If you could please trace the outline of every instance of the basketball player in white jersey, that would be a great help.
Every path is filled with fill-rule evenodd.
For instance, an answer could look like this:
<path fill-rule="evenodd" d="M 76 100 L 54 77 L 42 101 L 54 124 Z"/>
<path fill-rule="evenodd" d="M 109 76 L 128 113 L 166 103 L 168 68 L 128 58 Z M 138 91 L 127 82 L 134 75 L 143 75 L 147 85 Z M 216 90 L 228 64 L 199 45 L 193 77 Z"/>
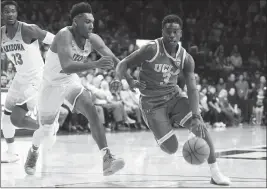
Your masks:
<path fill-rule="evenodd" d="M 99 118 L 92 100 L 91 93 L 84 89 L 77 74 L 79 72 L 97 68 L 108 69 L 114 68 L 113 58 L 115 61 L 116 59 L 114 55 L 99 36 L 93 33 L 92 34 L 94 19 L 92 13 L 91 6 L 87 3 L 82 2 L 74 5 L 70 13 L 72 21 L 72 26 L 68 26 L 62 29 L 57 33 L 47 55 L 43 75 L 41 90 L 39 91 L 38 104 L 38 117 L 40 128 L 35 131 L 33 135 L 33 141 L 32 146 L 29 150 L 27 159 L 24 167 L 27 174 L 32 175 L 35 173 L 38 156 L 38 150 L 40 145 L 44 139 L 54 134 L 60 107 L 64 99 L 68 100 L 68 105 L 72 111 L 75 107 L 75 110 L 81 113 L 89 120 L 91 127 L 90 127 L 92 135 L 103 155 L 103 172 L 104 176 L 113 174 L 124 167 L 125 162 L 121 159 L 115 159 L 108 148 L 104 128 L 100 123 Z M 99 61 L 91 61 L 88 56 L 93 48 L 103 56 Z M 86 151 L 86 149 L 81 150 Z"/>
<path fill-rule="evenodd" d="M 17 13 L 18 6 L 16 2 L 8 0 L 1 3 L 3 20 L 5 25 L 1 29 L 1 51 L 5 53 L 10 61 L 14 64 L 17 72 L 10 88 L 9 88 L 5 103 L 4 114 L 2 118 L 3 134 L 8 146 L 7 152 L 1 156 L 1 162 L 8 163 L 17 161 L 19 158 L 15 151 L 14 141 L 15 127 L 27 129 L 36 130 L 39 126 L 36 120 L 32 119 L 31 115 L 36 105 L 37 93 L 41 81 L 44 63 L 40 52 L 38 40 L 46 44 L 51 44 L 53 40 L 54 35 L 39 28 L 37 25 L 24 23 L 17 20 L 18 11 Z"/>

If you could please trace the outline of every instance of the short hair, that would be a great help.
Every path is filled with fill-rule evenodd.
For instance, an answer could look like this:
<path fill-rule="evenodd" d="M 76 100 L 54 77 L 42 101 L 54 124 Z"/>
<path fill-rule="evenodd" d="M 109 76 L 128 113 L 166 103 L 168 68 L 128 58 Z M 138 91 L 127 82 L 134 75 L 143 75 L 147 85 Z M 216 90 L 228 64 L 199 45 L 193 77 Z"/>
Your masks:
<path fill-rule="evenodd" d="M 89 4 L 85 2 L 81 2 L 73 5 L 71 10 L 70 13 L 71 19 L 73 20 L 75 16 L 76 16 L 83 13 L 92 13 L 92 10 L 90 4 Z"/>
<path fill-rule="evenodd" d="M 14 5 L 15 6 L 17 11 L 18 11 L 18 5 L 16 1 L 10 0 L 6 0 L 2 2 L 1 5 L 1 10 L 7 5 Z"/>
<path fill-rule="evenodd" d="M 162 22 L 162 28 L 164 28 L 165 24 L 170 23 L 178 23 L 182 29 L 183 25 L 183 21 L 182 20 L 179 16 L 172 14 L 170 15 L 165 16 Z"/>

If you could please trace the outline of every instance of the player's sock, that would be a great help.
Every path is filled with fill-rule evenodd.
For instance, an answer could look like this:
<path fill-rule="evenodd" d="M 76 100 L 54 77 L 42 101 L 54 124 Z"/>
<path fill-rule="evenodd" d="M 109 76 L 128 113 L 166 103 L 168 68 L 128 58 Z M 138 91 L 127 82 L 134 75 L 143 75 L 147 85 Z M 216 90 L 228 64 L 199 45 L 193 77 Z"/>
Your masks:
<path fill-rule="evenodd" d="M 6 111 L 4 111 L 4 113 L 2 117 L 2 128 L 4 137 L 6 140 L 8 148 L 8 152 L 12 152 L 11 153 L 15 152 L 14 139 L 15 134 L 15 130 L 16 130 L 14 125 L 11 122 L 10 117 L 11 113 Z"/>
<path fill-rule="evenodd" d="M 106 154 L 108 152 L 106 151 L 110 149 L 108 147 L 104 147 L 106 148 L 103 148 L 100 150 L 102 155 L 103 158 Z"/>
<path fill-rule="evenodd" d="M 209 164 L 211 173 L 211 182 L 212 184 L 223 185 L 230 185 L 231 183 L 230 179 L 222 174 L 219 169 L 217 162 L 211 164 Z"/>
<path fill-rule="evenodd" d="M 15 162 L 19 160 L 19 157 L 17 153 L 16 154 L 15 142 L 14 144 L 15 139 L 14 138 L 15 134 L 15 130 L 16 130 L 14 126 L 11 122 L 10 117 L 11 113 L 6 111 L 4 111 L 1 122 L 2 126 L 3 134 L 7 144 L 8 149 L 5 153 L 1 155 L 1 162 L 4 163 L 8 163 Z"/>

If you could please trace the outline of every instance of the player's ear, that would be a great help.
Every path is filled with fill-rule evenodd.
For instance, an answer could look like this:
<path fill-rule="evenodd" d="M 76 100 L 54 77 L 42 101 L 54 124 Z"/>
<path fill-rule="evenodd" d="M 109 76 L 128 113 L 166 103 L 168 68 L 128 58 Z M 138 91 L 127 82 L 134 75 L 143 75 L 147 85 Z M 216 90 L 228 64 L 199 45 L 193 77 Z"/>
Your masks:
<path fill-rule="evenodd" d="M 77 24 L 77 19 L 75 17 L 73 20 L 73 26 L 75 26 L 76 28 Z"/>

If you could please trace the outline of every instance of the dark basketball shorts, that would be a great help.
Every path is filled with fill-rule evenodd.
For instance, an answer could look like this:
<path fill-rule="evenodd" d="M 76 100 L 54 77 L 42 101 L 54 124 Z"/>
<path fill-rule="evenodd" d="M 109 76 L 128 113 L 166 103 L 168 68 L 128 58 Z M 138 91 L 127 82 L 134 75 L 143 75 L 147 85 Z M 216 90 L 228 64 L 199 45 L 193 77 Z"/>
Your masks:
<path fill-rule="evenodd" d="M 141 97 L 140 101 L 143 118 L 157 140 L 162 138 L 168 133 L 172 131 L 172 126 L 174 123 L 178 124 L 183 127 L 189 126 L 190 120 L 192 113 L 190 110 L 188 98 L 184 94 L 177 93 L 171 97 L 169 101 L 164 101 L 164 98 L 153 98 Z"/>

